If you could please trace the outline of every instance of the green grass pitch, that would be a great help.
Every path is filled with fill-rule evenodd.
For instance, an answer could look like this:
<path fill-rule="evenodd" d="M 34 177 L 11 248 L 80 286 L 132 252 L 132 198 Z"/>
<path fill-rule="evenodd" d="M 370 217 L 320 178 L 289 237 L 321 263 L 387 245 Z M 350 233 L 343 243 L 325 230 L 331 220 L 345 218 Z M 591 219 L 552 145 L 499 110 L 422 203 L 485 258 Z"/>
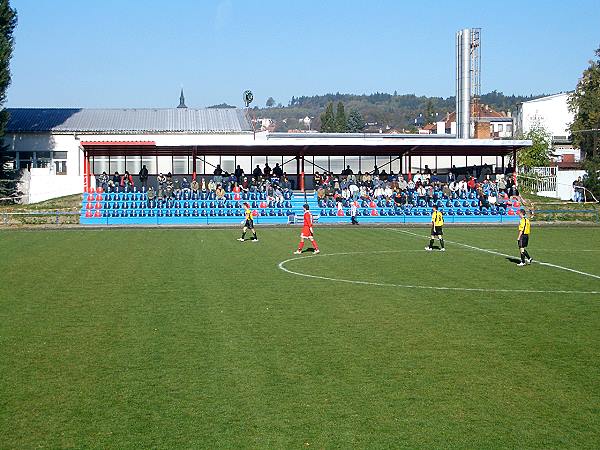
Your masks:
<path fill-rule="evenodd" d="M 238 229 L 129 229 L 125 230 L 0 231 L 0 448 L 505 448 L 600 448 L 600 263 L 600 228 L 539 227 L 534 224 L 529 249 L 534 259 L 561 267 L 536 264 L 520 268 L 504 254 L 517 256 L 515 228 L 446 228 L 447 252 L 425 252 L 427 228 L 316 228 L 321 255 L 293 256 L 300 228 L 258 228 L 259 243 L 240 243 Z"/>

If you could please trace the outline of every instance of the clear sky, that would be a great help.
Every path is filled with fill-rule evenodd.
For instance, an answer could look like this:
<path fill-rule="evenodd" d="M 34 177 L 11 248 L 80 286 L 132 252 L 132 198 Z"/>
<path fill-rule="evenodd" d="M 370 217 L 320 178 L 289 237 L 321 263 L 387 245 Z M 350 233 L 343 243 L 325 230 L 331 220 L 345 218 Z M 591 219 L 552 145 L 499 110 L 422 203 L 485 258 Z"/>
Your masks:
<path fill-rule="evenodd" d="M 409 1 L 312 0 L 271 2 L 233 0 L 11 0 L 19 15 L 12 68 L 13 80 L 6 107 L 176 107 L 180 88 L 184 86 L 188 107 L 201 107 L 223 102 L 240 106 L 242 91 L 250 88 L 255 94 L 255 105 L 263 106 L 269 96 L 286 105 L 292 96 L 338 92 L 349 93 L 393 92 L 443 96 L 454 95 L 454 53 L 455 31 L 467 27 L 482 27 L 482 92 L 497 90 L 509 94 L 554 93 L 573 89 L 595 48 L 600 46 L 600 0 L 564 1 Z"/>

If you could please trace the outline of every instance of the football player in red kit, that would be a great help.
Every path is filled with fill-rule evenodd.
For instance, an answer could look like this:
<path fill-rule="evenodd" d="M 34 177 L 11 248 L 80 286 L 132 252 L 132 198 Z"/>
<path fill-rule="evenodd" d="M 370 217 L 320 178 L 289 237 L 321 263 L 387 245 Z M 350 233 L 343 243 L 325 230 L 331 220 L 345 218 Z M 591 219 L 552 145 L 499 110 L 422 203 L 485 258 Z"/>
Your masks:
<path fill-rule="evenodd" d="M 310 205 L 306 204 L 303 206 L 304 210 L 304 219 L 303 228 L 300 237 L 301 238 L 297 249 L 293 254 L 301 254 L 304 244 L 304 239 L 309 239 L 314 249 L 314 254 L 320 253 L 317 243 L 314 239 L 313 234 L 313 223 L 312 216 L 309 210 L 309 206 Z"/>

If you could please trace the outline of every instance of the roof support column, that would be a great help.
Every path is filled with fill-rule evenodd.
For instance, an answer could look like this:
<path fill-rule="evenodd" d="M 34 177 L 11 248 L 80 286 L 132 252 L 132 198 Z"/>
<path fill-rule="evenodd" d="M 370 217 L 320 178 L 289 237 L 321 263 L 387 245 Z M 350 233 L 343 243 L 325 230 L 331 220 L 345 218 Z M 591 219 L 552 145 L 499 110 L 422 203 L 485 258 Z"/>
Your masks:
<path fill-rule="evenodd" d="M 196 162 L 197 154 L 197 146 L 193 146 L 192 151 L 192 160 L 193 158 L 192 167 L 193 172 L 192 175 L 192 180 L 196 180 L 197 166 L 197 160 Z"/>

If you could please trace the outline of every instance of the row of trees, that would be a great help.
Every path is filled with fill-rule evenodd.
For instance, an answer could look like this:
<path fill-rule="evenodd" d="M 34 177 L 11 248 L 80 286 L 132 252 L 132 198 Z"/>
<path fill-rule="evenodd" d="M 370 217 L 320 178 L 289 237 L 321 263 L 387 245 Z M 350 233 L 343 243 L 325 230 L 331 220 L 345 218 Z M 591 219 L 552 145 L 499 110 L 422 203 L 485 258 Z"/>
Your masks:
<path fill-rule="evenodd" d="M 334 106 L 333 102 L 329 102 L 324 113 L 322 113 L 320 117 L 321 123 L 321 132 L 354 133 L 363 131 L 365 126 L 364 120 L 360 112 L 354 109 L 351 110 L 349 115 L 346 115 L 344 104 L 340 101 L 338 102 L 335 114 L 334 113 Z"/>
<path fill-rule="evenodd" d="M 8 0 L 0 0 L 0 109 L 6 103 L 6 92 L 11 81 L 10 66 L 9 66 L 13 51 L 14 43 L 13 32 L 17 22 L 17 15 L 16 10 L 12 9 Z M 0 148 L 0 198 L 10 197 L 16 190 L 18 171 L 4 169 L 7 160 L 5 148 Z M 4 108 L 0 112 L 0 139 L 2 138 L 8 119 L 8 114 Z"/>

